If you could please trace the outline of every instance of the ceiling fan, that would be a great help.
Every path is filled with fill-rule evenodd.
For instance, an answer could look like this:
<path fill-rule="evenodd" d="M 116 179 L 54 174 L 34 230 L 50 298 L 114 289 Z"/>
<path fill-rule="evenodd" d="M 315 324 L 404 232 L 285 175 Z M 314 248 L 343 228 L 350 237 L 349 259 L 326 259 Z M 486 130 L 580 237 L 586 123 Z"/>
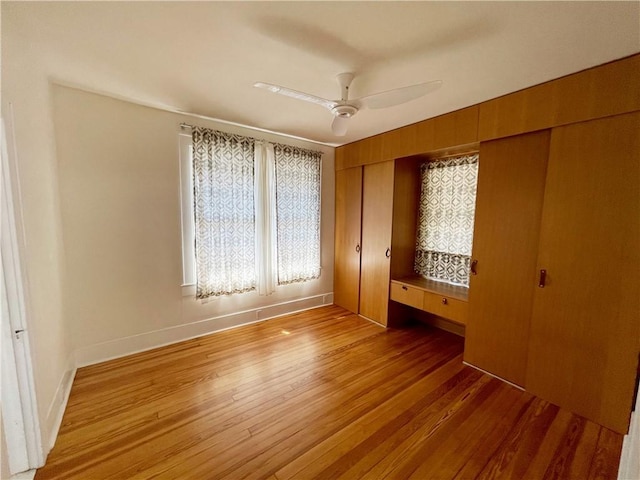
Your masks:
<path fill-rule="evenodd" d="M 442 84 L 441 80 L 432 81 L 398 88 L 352 100 L 349 100 L 349 87 L 354 78 L 354 73 L 342 73 L 337 75 L 337 80 L 341 88 L 341 100 L 329 100 L 282 86 L 261 82 L 255 82 L 254 87 L 265 89 L 271 92 L 320 105 L 328 109 L 335 117 L 331 125 L 332 132 L 337 136 L 344 136 L 347 130 L 349 119 L 357 113 L 361 108 L 380 109 L 402 104 L 421 97 L 439 88 Z"/>

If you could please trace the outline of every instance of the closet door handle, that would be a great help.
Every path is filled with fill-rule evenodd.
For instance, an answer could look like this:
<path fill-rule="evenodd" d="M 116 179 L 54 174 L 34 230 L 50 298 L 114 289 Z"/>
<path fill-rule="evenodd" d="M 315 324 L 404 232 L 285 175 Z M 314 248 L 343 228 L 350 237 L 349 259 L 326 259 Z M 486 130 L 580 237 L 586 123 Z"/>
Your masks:
<path fill-rule="evenodd" d="M 471 263 L 470 270 L 471 274 L 473 275 L 477 275 L 476 267 L 478 262 L 478 261 L 474 259 Z"/>
<path fill-rule="evenodd" d="M 361 253 L 360 252 L 361 249 L 360 244 L 357 244 L 355 248 L 355 250 L 357 253 Z"/>
<path fill-rule="evenodd" d="M 390 254 L 391 250 L 390 248 L 387 248 L 385 254 L 386 258 L 390 258 Z"/>
<path fill-rule="evenodd" d="M 546 273 L 547 273 L 545 269 L 541 269 L 539 273 L 539 282 L 538 286 L 541 288 L 544 288 L 546 284 Z"/>

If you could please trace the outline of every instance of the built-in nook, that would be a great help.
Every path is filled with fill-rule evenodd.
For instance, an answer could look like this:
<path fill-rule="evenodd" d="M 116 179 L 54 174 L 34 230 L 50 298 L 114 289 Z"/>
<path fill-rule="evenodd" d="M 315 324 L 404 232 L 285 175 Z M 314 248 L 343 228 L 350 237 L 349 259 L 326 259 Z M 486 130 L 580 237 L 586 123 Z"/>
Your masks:
<path fill-rule="evenodd" d="M 634 209 L 640 202 L 637 182 L 640 163 L 640 55 L 627 58 L 337 148 L 336 153 L 336 228 L 335 303 L 385 326 L 400 326 L 407 318 L 418 318 L 465 336 L 464 361 L 622 434 L 628 430 L 638 361 L 640 264 L 640 218 Z M 419 164 L 437 154 L 480 151 L 473 248 L 474 272 L 468 290 L 418 278 L 413 271 L 419 191 Z"/>

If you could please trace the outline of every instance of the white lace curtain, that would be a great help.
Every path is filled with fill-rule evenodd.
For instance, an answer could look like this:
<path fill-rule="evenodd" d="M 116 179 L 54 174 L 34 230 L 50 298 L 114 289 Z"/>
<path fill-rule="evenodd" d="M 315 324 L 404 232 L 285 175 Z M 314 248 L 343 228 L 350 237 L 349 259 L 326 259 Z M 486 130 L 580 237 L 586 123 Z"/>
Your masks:
<path fill-rule="evenodd" d="M 274 292 L 277 284 L 282 285 L 320 277 L 320 153 L 290 146 L 257 141 L 252 138 L 196 127 L 192 127 L 195 237 L 196 298 L 246 292 L 257 289 L 259 294 L 268 295 Z"/>
<path fill-rule="evenodd" d="M 258 291 L 259 295 L 269 295 L 275 291 L 276 283 L 277 261 L 276 207 L 275 202 L 276 194 L 274 145 L 266 142 L 257 142 L 255 149 L 255 183 L 256 239 L 256 267 Z"/>
<path fill-rule="evenodd" d="M 278 281 L 279 285 L 314 279 L 320 277 L 320 203 L 321 153 L 285 145 L 276 144 L 274 148 L 275 158 L 277 227 L 277 255 Z"/>
<path fill-rule="evenodd" d="M 415 271 L 425 277 L 449 283 L 468 286 L 473 235 L 478 166 L 478 154 L 431 161 L 421 166 L 421 191 L 416 246 Z"/>
<path fill-rule="evenodd" d="M 193 153 L 196 278 L 196 297 L 199 298 L 250 291 L 256 288 L 255 255 L 254 176 L 254 139 L 198 127 L 192 127 Z"/>

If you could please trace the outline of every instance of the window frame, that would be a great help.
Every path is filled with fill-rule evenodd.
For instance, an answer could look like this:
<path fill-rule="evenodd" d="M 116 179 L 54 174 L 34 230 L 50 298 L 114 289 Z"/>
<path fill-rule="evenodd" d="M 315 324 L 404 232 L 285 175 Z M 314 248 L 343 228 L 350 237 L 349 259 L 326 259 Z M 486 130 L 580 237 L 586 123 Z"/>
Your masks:
<path fill-rule="evenodd" d="M 192 139 L 191 134 L 181 131 L 179 134 L 179 159 L 180 181 L 181 218 L 182 252 L 182 290 L 183 296 L 195 295 L 195 286 L 196 282 L 195 269 L 196 260 L 195 257 L 195 225 L 194 216 L 193 193 Z"/>
<path fill-rule="evenodd" d="M 192 140 L 191 129 L 181 126 L 178 135 L 178 143 L 180 186 L 181 243 L 182 255 L 182 279 L 181 288 L 183 297 L 196 297 L 196 270 L 195 231 L 193 177 Z M 319 161 L 319 177 L 320 181 L 318 193 L 319 211 L 319 234 L 320 238 L 319 247 L 319 276 L 313 279 L 283 284 L 279 284 L 277 280 L 277 266 L 275 272 L 276 278 L 274 294 L 280 289 L 302 284 L 309 281 L 319 281 L 322 276 L 322 260 L 323 256 L 322 239 L 323 224 L 322 219 L 323 161 L 322 156 Z M 219 297 L 214 296 L 200 300 L 206 302 L 212 301 Z M 256 142 L 278 143 L 272 141 L 256 139 Z M 306 149 L 308 148 L 295 146 L 295 148 Z M 259 288 L 255 290 L 247 293 L 257 292 Z M 277 230 L 277 217 L 276 224 Z"/>
<path fill-rule="evenodd" d="M 421 163 L 419 176 L 420 182 L 420 190 L 418 200 L 416 236 L 415 241 L 414 268 L 414 272 L 421 277 L 430 280 L 464 288 L 470 288 L 468 283 L 471 273 L 471 264 L 473 252 L 473 239 L 477 198 L 477 190 L 480 158 L 479 151 L 476 150 L 468 152 L 463 152 L 429 158 L 425 161 Z M 423 205 L 428 205 L 430 202 L 424 198 L 425 176 L 431 168 L 427 166 L 433 163 L 453 161 L 467 157 L 475 157 L 473 162 L 476 166 L 475 175 L 475 191 L 473 201 L 473 213 L 470 227 L 470 231 L 466 232 L 470 237 L 469 254 L 467 255 L 447 250 L 439 251 L 419 248 L 421 243 L 421 237 L 428 238 L 428 233 L 420 228 L 423 221 L 421 214 Z M 457 257 L 467 257 L 468 263 L 466 267 L 466 272 L 467 284 L 457 282 L 450 276 L 446 275 L 443 277 L 433 276 L 429 276 L 422 270 L 418 268 L 418 251 L 426 252 L 430 252 Z M 456 165 L 444 165 L 436 168 L 456 168 Z M 454 235 L 455 230 L 449 228 L 446 234 L 449 236 Z M 439 187 L 441 188 L 449 186 L 448 182 Z M 446 265 L 449 266 L 455 262 L 447 262 Z M 447 216 L 443 220 L 450 220 Z"/>

